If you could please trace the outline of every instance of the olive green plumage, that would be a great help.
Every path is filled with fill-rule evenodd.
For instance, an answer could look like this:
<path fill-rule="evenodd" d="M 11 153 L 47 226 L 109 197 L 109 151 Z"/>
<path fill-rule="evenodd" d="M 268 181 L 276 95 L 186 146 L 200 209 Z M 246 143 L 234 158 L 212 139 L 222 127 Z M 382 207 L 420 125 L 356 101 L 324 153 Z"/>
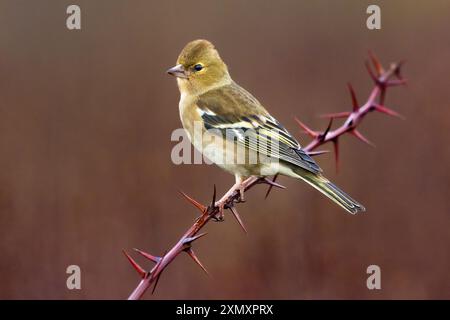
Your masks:
<path fill-rule="evenodd" d="M 266 150 L 241 139 L 237 139 L 237 143 L 252 149 L 256 152 L 264 152 L 266 156 L 298 166 L 315 173 L 321 172 L 321 170 L 314 160 L 302 150 L 299 144 L 285 128 L 274 118 L 267 112 L 257 99 L 236 83 L 231 83 L 206 92 L 199 96 L 197 101 L 197 105 L 200 109 L 212 111 L 216 116 L 212 116 L 205 112 L 202 117 L 206 128 L 220 128 L 224 131 L 231 126 L 239 124 L 243 126 L 248 123 L 248 127 L 252 129 L 251 133 L 255 136 L 253 141 L 258 141 L 264 139 L 277 145 L 278 150 Z"/>

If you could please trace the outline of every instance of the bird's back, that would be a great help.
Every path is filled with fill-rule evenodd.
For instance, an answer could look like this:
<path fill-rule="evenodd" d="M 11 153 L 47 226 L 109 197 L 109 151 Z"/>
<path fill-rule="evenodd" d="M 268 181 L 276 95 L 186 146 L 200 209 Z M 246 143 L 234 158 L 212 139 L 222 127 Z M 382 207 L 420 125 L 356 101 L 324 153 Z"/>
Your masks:
<path fill-rule="evenodd" d="M 247 116 L 258 114 L 266 116 L 269 115 L 267 111 L 253 95 L 233 81 L 230 84 L 224 85 L 208 91 L 199 96 L 197 103 L 201 109 L 203 107 L 211 110 L 214 109 L 214 112 L 218 115 L 230 118 L 234 115 Z"/>

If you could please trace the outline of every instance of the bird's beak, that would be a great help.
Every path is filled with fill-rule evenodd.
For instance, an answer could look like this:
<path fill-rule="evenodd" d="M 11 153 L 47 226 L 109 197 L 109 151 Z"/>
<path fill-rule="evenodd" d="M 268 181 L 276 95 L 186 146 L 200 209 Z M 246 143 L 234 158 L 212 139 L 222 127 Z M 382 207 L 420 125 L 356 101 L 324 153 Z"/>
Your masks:
<path fill-rule="evenodd" d="M 187 73 L 185 69 L 182 64 L 179 64 L 167 70 L 167 73 L 173 76 L 181 78 L 188 78 Z"/>

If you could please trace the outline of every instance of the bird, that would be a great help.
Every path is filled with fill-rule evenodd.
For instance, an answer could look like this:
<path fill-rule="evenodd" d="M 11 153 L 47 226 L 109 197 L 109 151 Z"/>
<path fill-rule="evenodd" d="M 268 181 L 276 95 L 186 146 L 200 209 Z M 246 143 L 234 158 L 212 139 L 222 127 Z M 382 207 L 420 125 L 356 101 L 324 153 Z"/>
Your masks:
<path fill-rule="evenodd" d="M 281 123 L 276 120 L 253 95 L 236 83 L 231 77 L 227 66 L 212 43 L 207 40 L 199 39 L 187 43 L 179 55 L 175 66 L 168 69 L 167 73 L 175 77 L 180 94 L 179 111 L 182 124 L 191 143 L 209 160 L 235 176 L 235 183 L 229 192 L 239 191 L 241 200 L 244 200 L 244 188 L 242 182 L 250 176 L 263 177 L 275 175 L 282 175 L 302 180 L 312 186 L 348 212 L 352 214 L 365 211 L 365 207 L 353 199 L 324 176 L 322 170 Z"/>

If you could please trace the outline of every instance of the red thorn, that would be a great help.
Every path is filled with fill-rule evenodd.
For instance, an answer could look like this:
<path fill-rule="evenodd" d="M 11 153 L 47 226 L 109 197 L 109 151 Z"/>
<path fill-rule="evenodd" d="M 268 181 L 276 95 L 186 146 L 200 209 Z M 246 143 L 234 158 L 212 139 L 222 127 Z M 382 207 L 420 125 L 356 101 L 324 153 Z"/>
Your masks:
<path fill-rule="evenodd" d="M 406 118 L 397 112 L 387 107 L 378 104 L 374 106 L 374 109 L 379 112 L 392 116 L 400 118 L 404 120 Z"/>
<path fill-rule="evenodd" d="M 378 76 L 379 76 L 385 72 L 384 69 L 376 56 L 370 49 L 369 52 L 369 56 L 374 66 Z"/>
<path fill-rule="evenodd" d="M 312 130 L 304 124 L 297 118 L 295 117 L 294 119 L 305 132 L 306 133 L 312 137 L 314 137 L 314 138 L 318 136 L 318 133 Z"/>
<path fill-rule="evenodd" d="M 325 131 L 319 135 L 319 140 L 323 142 L 325 140 L 326 136 L 330 130 L 333 122 L 333 118 L 330 118 L 329 124 L 328 125 Z"/>
<path fill-rule="evenodd" d="M 373 147 L 375 147 L 375 145 L 370 141 L 356 129 L 353 129 L 353 130 L 349 132 L 352 134 L 357 138 L 363 142 Z"/>
<path fill-rule="evenodd" d="M 205 232 L 200 234 L 193 236 L 195 237 L 191 237 L 191 241 L 189 242 L 192 242 L 208 234 L 206 233 L 208 232 Z"/>
<path fill-rule="evenodd" d="M 124 249 L 123 251 L 124 255 L 125 255 L 133 267 L 138 273 L 142 278 L 145 278 L 147 274 L 147 272 L 131 257 Z"/>
<path fill-rule="evenodd" d="M 282 189 L 286 189 L 286 187 L 282 185 L 275 182 L 274 179 L 272 180 L 269 179 L 265 177 L 266 178 L 263 178 L 264 183 L 266 183 L 270 185 L 271 186 L 276 187 Z"/>
<path fill-rule="evenodd" d="M 333 143 L 335 156 L 336 170 L 337 174 L 339 171 L 339 143 L 337 138 L 333 140 L 332 139 Z"/>
<path fill-rule="evenodd" d="M 406 85 L 407 81 L 407 79 L 398 79 L 396 80 L 391 80 L 387 81 L 386 85 L 391 87 L 396 86 Z"/>
<path fill-rule="evenodd" d="M 401 60 L 401 61 L 393 65 L 394 71 L 395 76 L 399 79 L 402 79 L 401 73 L 401 69 L 402 67 L 406 62 L 406 60 Z"/>
<path fill-rule="evenodd" d="M 206 274 L 209 275 L 209 272 L 207 270 L 200 261 L 192 249 L 193 248 L 189 248 L 184 251 L 193 259 L 195 263 L 197 263 Z"/>
<path fill-rule="evenodd" d="M 347 83 L 351 95 L 352 103 L 353 112 L 354 112 L 358 111 L 359 107 L 359 106 L 354 89 L 353 88 L 349 82 L 348 85 Z"/>
<path fill-rule="evenodd" d="M 330 113 L 321 115 L 320 117 L 325 118 L 344 118 L 348 117 L 351 113 L 352 112 L 340 112 L 338 113 Z"/>
<path fill-rule="evenodd" d="M 329 123 L 324 133 L 322 134 L 325 136 L 326 136 L 331 128 L 333 121 L 333 119 L 330 119 Z"/>
<path fill-rule="evenodd" d="M 134 252 L 135 251 L 144 257 L 156 263 L 158 263 L 162 258 L 160 257 L 154 256 L 150 254 L 140 250 L 136 248 L 134 248 Z"/>
<path fill-rule="evenodd" d="M 320 155 L 331 152 L 328 150 L 318 150 L 316 151 L 309 151 L 306 153 L 310 156 L 316 156 Z"/>
<path fill-rule="evenodd" d="M 182 195 L 192 204 L 197 208 L 203 213 L 207 208 L 207 207 L 200 203 L 183 192 L 181 191 L 179 191 L 181 195 Z"/>
<path fill-rule="evenodd" d="M 200 234 L 199 234 L 192 237 L 188 237 L 183 240 L 183 244 L 188 245 L 189 245 L 196 240 L 206 235 L 207 233 L 205 232 Z"/>
<path fill-rule="evenodd" d="M 153 294 L 155 291 L 159 281 L 159 279 L 161 275 L 162 274 L 159 274 L 156 279 L 151 293 Z"/>
<path fill-rule="evenodd" d="M 273 186 L 274 185 L 270 184 L 267 190 L 265 197 L 265 199 L 267 199 L 273 187 Z M 274 176 L 271 182 L 273 182 L 274 183 L 278 177 L 278 174 L 274 175 Z"/>
<path fill-rule="evenodd" d="M 382 86 L 381 85 L 380 89 L 379 104 L 383 104 L 385 100 L 386 96 L 386 91 L 387 93 L 386 87 Z"/>
<path fill-rule="evenodd" d="M 240 216 L 235 208 L 236 207 L 229 207 L 229 208 L 233 215 L 236 219 L 239 224 L 245 233 L 247 233 L 247 230 L 241 218 L 240 217 Z"/>
<path fill-rule="evenodd" d="M 369 62 L 367 61 L 366 60 L 365 65 L 367 70 L 369 74 L 373 81 L 377 84 L 379 84 L 379 81 L 378 77 L 375 76 L 373 72 Z"/>
<path fill-rule="evenodd" d="M 216 199 L 216 186 L 214 183 L 213 199 L 212 197 L 211 207 L 213 208 L 215 207 Z"/>

